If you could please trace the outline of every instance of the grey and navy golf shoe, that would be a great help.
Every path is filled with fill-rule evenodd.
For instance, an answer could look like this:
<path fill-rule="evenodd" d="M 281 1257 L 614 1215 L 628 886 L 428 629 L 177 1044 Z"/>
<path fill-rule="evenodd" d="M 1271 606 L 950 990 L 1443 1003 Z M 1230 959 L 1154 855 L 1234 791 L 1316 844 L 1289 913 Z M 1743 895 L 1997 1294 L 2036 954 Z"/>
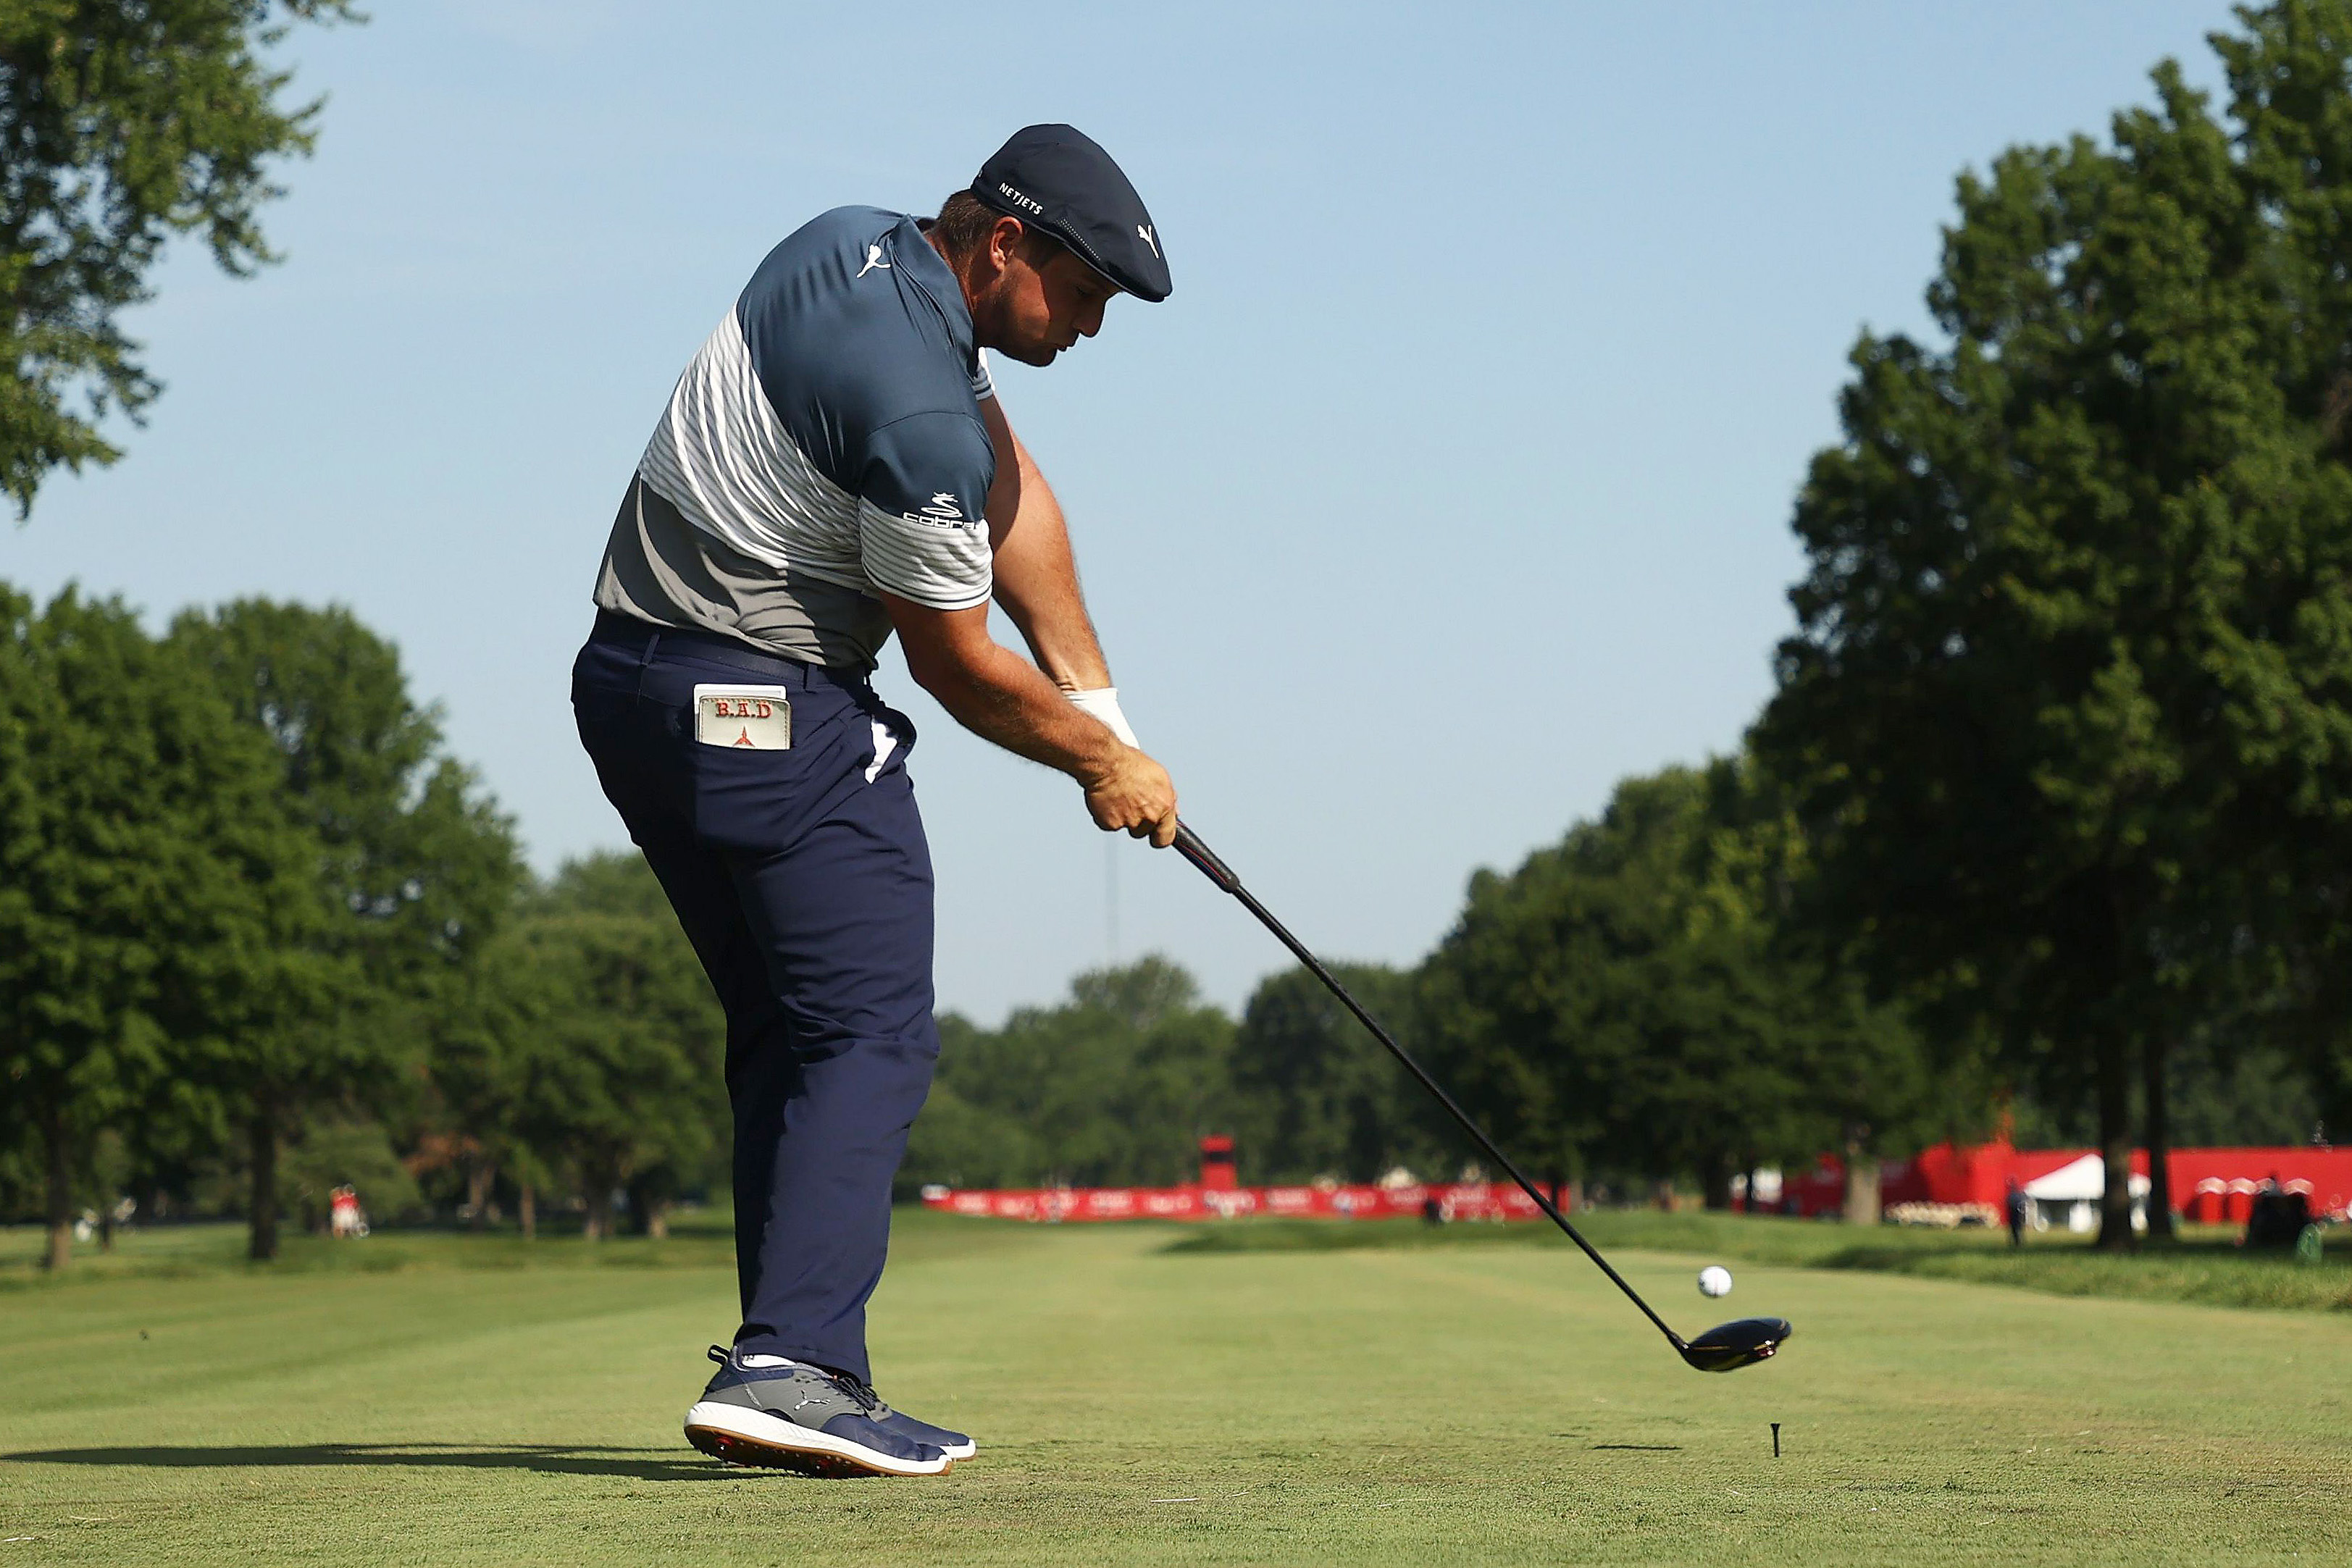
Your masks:
<path fill-rule="evenodd" d="M 845 1375 L 781 1357 L 743 1354 L 713 1345 L 709 1356 L 720 1367 L 685 1419 L 685 1434 L 695 1448 L 725 1461 L 838 1477 L 874 1475 L 910 1476 L 939 1475 L 975 1450 L 971 1439 L 891 1411 L 866 1385 Z"/>
<path fill-rule="evenodd" d="M 896 1410 L 879 1402 L 877 1397 L 877 1410 L 873 1418 L 877 1425 L 916 1442 L 940 1447 L 951 1461 L 969 1459 L 976 1455 L 976 1444 L 968 1435 L 936 1426 Z"/>

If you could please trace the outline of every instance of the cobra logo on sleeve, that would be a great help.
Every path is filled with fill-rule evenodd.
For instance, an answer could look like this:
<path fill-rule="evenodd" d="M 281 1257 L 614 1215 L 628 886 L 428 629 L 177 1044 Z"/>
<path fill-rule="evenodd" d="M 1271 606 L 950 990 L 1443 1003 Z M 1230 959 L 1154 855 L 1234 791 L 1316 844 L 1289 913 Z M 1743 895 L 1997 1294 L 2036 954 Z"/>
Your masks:
<path fill-rule="evenodd" d="M 962 517 L 960 501 L 952 493 L 940 492 L 933 495 L 929 503 L 918 511 L 902 514 L 908 521 L 969 529 L 974 522 Z"/>

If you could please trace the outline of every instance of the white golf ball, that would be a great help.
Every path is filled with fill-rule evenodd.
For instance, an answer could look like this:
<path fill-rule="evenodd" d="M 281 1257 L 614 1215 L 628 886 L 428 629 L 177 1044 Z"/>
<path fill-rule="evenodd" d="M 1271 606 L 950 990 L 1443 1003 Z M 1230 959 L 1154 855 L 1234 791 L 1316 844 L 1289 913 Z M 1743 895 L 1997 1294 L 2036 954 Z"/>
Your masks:
<path fill-rule="evenodd" d="M 1728 1270 L 1720 1266 L 1710 1266 L 1701 1270 L 1697 1278 L 1698 1288 L 1705 1296 L 1717 1298 L 1727 1295 L 1732 1289 L 1732 1277 Z"/>

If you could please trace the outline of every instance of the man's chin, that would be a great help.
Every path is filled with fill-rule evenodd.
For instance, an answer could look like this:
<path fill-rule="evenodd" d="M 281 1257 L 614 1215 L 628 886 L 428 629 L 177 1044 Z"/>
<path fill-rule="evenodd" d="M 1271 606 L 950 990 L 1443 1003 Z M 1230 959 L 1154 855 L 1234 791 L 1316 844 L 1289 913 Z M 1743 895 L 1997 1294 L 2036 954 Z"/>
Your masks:
<path fill-rule="evenodd" d="M 1030 366 L 1042 368 L 1051 365 L 1061 351 L 1060 348 L 1050 345 L 1029 344 L 1017 346 L 1006 345 L 991 345 L 992 350 Z"/>

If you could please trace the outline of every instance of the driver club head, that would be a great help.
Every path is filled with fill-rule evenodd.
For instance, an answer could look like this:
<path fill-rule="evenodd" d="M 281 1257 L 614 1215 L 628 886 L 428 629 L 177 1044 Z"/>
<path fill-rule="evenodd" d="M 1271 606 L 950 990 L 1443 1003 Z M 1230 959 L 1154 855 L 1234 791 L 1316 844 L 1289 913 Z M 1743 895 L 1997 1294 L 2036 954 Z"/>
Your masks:
<path fill-rule="evenodd" d="M 1714 1328 L 1679 1347 L 1685 1363 L 1697 1370 L 1721 1373 L 1738 1369 L 1771 1357 L 1794 1330 L 1785 1319 L 1767 1317 L 1738 1320 Z"/>

